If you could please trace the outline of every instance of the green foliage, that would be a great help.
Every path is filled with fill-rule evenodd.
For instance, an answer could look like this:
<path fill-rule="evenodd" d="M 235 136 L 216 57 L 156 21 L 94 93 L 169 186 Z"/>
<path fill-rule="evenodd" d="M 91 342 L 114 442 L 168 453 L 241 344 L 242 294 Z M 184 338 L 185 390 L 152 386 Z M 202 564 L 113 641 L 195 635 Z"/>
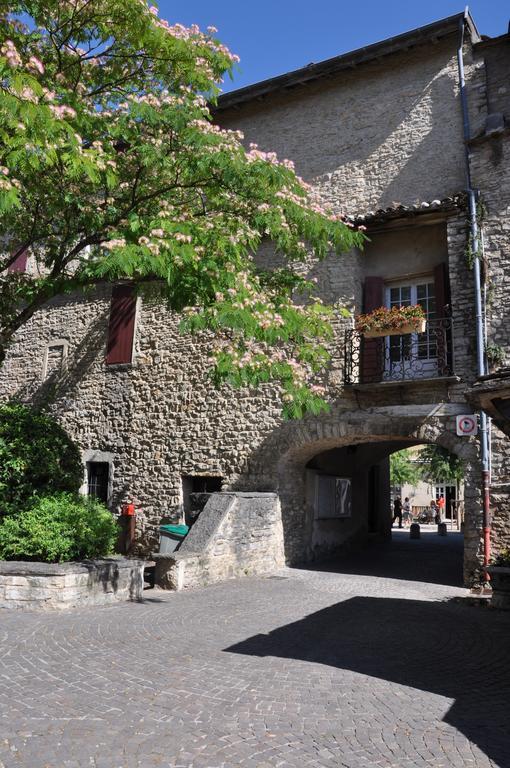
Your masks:
<path fill-rule="evenodd" d="M 505 352 L 504 348 L 499 345 L 495 343 L 491 343 L 486 346 L 486 355 L 489 362 L 492 366 L 496 368 L 502 365 L 505 359 Z"/>
<path fill-rule="evenodd" d="M 420 452 L 420 459 L 421 471 L 423 479 L 429 482 L 460 481 L 464 476 L 464 467 L 461 459 L 441 446 L 431 444 L 424 447 Z"/>
<path fill-rule="evenodd" d="M 396 452 L 390 455 L 390 482 L 392 486 L 400 486 L 406 484 L 414 486 L 420 481 L 421 477 L 419 467 L 417 466 L 416 459 L 408 449 L 404 449 Z"/>
<path fill-rule="evenodd" d="M 0 559 L 13 560 L 30 560 L 48 562 L 61 562 L 87 559 L 105 556 L 112 553 L 118 533 L 117 525 L 111 513 L 95 499 L 69 494 L 59 495 L 37 499 L 31 507 L 17 515 L 5 517 L 0 524 Z"/>
<path fill-rule="evenodd" d="M 45 414 L 18 403 L 8 403 L 0 407 L 0 515 L 19 512 L 27 507 L 35 496 L 52 494 L 62 491 L 76 492 L 81 484 L 83 472 L 79 450 L 59 424 L 49 416 Z"/>
<path fill-rule="evenodd" d="M 495 566 L 502 567 L 510 567 L 510 549 L 506 548 L 497 553 L 499 554 L 493 558 L 491 564 Z"/>
<path fill-rule="evenodd" d="M 292 412 L 317 411 L 318 392 L 305 392 L 329 357 L 324 344 L 331 335 L 331 313 L 319 306 L 313 282 L 301 277 L 310 261 L 363 245 L 364 234 L 349 227 L 337 212 L 323 209 L 307 185 L 295 173 L 290 162 L 242 143 L 241 132 L 220 129 L 213 121 L 209 105 L 215 102 L 222 77 L 232 74 L 236 59 L 214 36 L 214 31 L 169 24 L 142 0 L 19 0 L 5 3 L 0 16 L 0 110 L 0 236 L 11 243 L 10 252 L 0 259 L 0 360 L 14 333 L 44 301 L 56 294 L 95 284 L 99 280 L 130 279 L 144 290 L 156 291 L 176 311 L 191 307 L 186 329 L 212 331 L 223 346 L 213 352 L 216 380 L 255 385 L 268 379 L 279 384 Z M 259 273 L 253 256 L 264 239 L 270 241 L 282 257 L 282 268 L 274 273 Z M 38 279 L 4 271 L 23 248 L 28 248 L 37 266 Z M 247 351 L 257 356 L 257 366 L 240 363 Z M 18 21 L 20 17 L 32 20 L 28 27 Z M 318 355 L 312 356 L 309 348 L 317 344 Z M 299 295 L 299 309 L 291 303 Z"/>

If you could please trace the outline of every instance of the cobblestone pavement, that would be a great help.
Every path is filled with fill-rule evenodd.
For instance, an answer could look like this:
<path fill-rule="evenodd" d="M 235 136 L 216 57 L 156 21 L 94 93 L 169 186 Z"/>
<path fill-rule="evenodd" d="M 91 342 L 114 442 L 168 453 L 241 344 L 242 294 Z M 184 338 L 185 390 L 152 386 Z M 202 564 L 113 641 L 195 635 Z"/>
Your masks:
<path fill-rule="evenodd" d="M 458 534 L 442 539 L 432 534 L 411 543 L 407 531 L 395 531 L 391 548 L 373 549 L 343 562 L 341 574 L 330 564 L 318 570 L 286 570 L 272 578 L 248 579 L 185 593 L 147 592 L 144 604 L 126 604 L 54 614 L 1 612 L 0 621 L 0 764 L 1 768 L 150 768 L 154 766 L 192 768 L 361 768 L 368 765 L 389 768 L 510 766 L 510 615 L 459 601 L 466 594 L 457 581 L 460 570 Z"/>

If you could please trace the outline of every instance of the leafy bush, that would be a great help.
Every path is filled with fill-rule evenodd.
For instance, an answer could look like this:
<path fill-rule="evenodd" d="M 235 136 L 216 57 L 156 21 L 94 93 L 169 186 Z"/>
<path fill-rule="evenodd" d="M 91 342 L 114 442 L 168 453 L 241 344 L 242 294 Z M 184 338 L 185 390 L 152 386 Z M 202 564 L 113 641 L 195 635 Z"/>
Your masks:
<path fill-rule="evenodd" d="M 408 449 L 403 449 L 390 455 L 390 482 L 392 486 L 400 486 L 407 484 L 414 486 L 418 484 L 420 480 L 420 473 L 416 458 Z"/>
<path fill-rule="evenodd" d="M 105 556 L 112 552 L 118 535 L 117 525 L 112 515 L 105 506 L 93 498 L 67 494 L 61 494 L 55 496 L 36 499 L 32 507 L 16 515 L 6 516 L 0 524 L 0 559 L 13 560 L 35 560 L 49 562 L 60 562 Z"/>
<path fill-rule="evenodd" d="M 82 482 L 83 470 L 79 450 L 59 424 L 48 415 L 18 403 L 10 403 L 0 406 L 0 515 L 19 512 L 32 505 L 34 497 L 62 492 L 77 492 Z"/>
<path fill-rule="evenodd" d="M 492 565 L 503 567 L 510 567 L 510 549 L 507 548 L 500 551 L 500 552 L 497 556 L 493 558 Z"/>

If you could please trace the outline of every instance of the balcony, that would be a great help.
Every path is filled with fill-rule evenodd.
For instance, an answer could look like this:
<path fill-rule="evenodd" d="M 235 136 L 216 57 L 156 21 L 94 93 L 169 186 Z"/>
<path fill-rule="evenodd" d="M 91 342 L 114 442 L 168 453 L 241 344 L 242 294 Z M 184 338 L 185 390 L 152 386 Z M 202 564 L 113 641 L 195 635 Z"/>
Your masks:
<path fill-rule="evenodd" d="M 397 383 L 441 378 L 454 376 L 453 347 L 453 321 L 450 317 L 428 320 L 425 333 L 413 333 L 397 336 L 365 339 L 363 334 L 353 329 L 346 331 L 344 380 L 346 385 L 366 384 Z"/>

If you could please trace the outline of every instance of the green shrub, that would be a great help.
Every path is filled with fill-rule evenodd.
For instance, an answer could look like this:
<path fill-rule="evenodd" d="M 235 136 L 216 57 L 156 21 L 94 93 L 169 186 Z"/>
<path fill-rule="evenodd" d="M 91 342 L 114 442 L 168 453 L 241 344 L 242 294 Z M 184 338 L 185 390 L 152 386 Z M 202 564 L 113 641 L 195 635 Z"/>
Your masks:
<path fill-rule="evenodd" d="M 77 492 L 83 480 L 83 470 L 79 450 L 59 424 L 50 416 L 18 403 L 8 403 L 0 407 L 0 515 L 20 512 L 32 505 L 34 497 L 62 492 Z"/>
<path fill-rule="evenodd" d="M 0 559 L 57 562 L 85 559 L 104 556 L 112 553 L 118 534 L 118 529 L 114 518 L 104 505 L 92 498 L 68 494 L 61 494 L 55 496 L 36 499 L 33 506 L 17 515 L 5 516 L 0 524 Z"/>
<path fill-rule="evenodd" d="M 497 556 L 493 558 L 492 565 L 503 567 L 510 567 L 510 547 L 505 549 L 501 550 Z"/>

